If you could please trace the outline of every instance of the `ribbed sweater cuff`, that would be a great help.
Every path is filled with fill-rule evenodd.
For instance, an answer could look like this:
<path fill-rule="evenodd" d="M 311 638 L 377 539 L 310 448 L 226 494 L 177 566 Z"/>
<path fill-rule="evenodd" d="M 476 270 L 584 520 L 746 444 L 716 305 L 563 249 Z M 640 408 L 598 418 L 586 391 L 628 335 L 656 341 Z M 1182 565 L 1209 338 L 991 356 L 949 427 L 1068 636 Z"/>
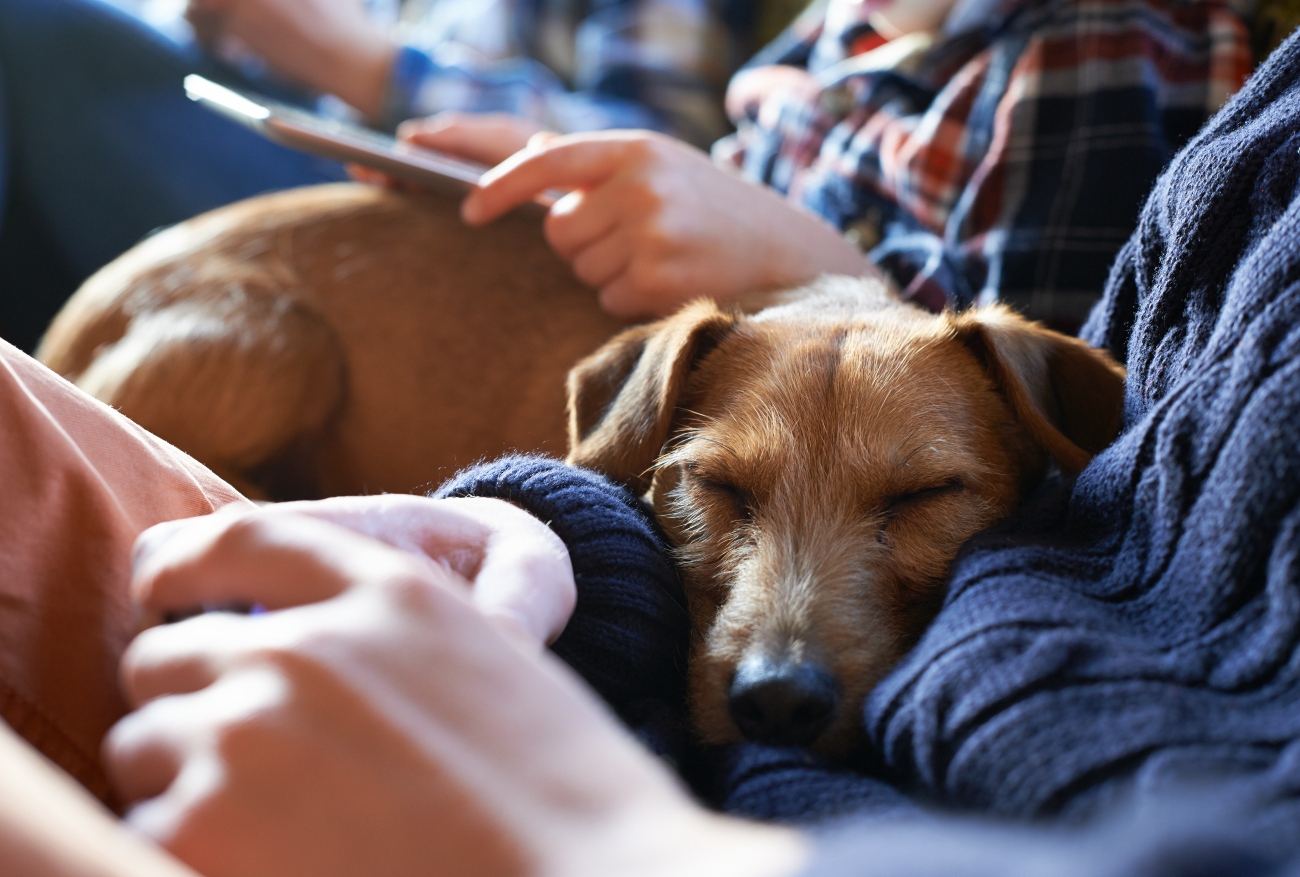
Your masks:
<path fill-rule="evenodd" d="M 683 593 L 660 533 L 636 496 L 596 474 L 544 457 L 512 456 L 464 470 L 439 488 L 435 497 L 481 496 L 508 500 L 542 520 L 561 538 L 569 550 L 578 590 L 576 612 L 552 650 L 585 678 L 629 722 L 635 723 L 648 708 L 647 700 L 658 702 L 651 711 L 660 712 L 667 706 L 677 714 L 684 699 L 684 673 L 689 624 Z"/>

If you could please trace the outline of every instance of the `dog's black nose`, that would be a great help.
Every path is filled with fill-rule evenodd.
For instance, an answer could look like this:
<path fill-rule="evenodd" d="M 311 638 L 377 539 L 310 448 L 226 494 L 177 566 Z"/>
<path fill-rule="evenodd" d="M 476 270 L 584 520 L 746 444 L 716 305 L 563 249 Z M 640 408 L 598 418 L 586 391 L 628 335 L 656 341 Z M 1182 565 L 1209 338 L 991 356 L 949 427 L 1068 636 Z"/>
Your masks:
<path fill-rule="evenodd" d="M 745 738 L 758 742 L 792 745 L 807 745 L 812 743 L 832 720 L 838 701 L 838 688 L 835 678 L 823 668 L 811 662 L 775 662 L 762 657 L 746 659 L 738 668 L 729 691 L 729 709 L 733 720 Z"/>

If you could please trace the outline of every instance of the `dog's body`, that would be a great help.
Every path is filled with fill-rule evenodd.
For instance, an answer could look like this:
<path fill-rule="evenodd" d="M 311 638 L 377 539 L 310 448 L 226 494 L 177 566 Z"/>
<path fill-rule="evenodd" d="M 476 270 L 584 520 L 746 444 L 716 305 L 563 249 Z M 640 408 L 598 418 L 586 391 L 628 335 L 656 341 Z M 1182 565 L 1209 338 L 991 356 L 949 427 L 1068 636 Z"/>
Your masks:
<path fill-rule="evenodd" d="M 648 492 L 657 515 L 677 547 L 695 630 L 690 667 L 693 720 L 705 739 L 719 743 L 743 737 L 812 746 L 829 755 L 846 755 L 861 737 L 860 707 L 869 690 L 915 641 L 938 609 L 951 563 L 964 541 L 1011 511 L 1054 463 L 1073 473 L 1115 436 L 1120 422 L 1124 372 L 1102 353 L 995 307 L 962 315 L 933 315 L 897 301 L 878 283 L 828 278 L 790 303 L 747 317 L 702 302 L 663 322 L 626 331 L 571 374 L 571 459 Z"/>
<path fill-rule="evenodd" d="M 302 190 L 245 202 L 192 220 L 146 242 L 89 280 L 54 324 L 40 351 L 46 363 L 249 491 L 274 498 L 418 489 L 466 463 L 509 450 L 557 450 L 563 434 L 563 375 L 580 357 L 609 341 L 569 374 L 569 457 L 647 494 L 682 563 L 695 631 L 690 668 L 693 717 L 704 739 L 721 742 L 743 736 L 845 754 L 859 741 L 861 702 L 938 611 L 950 565 L 966 539 L 1011 511 L 1052 464 L 1074 472 L 1116 435 L 1122 402 L 1122 370 L 1101 353 L 998 308 L 937 316 L 900 302 L 876 282 L 835 279 L 776 297 L 751 315 L 700 302 L 665 320 L 614 335 L 618 328 L 545 246 L 535 217 L 515 217 L 476 232 L 463 228 L 451 203 L 345 186 Z"/>
<path fill-rule="evenodd" d="M 465 464 L 516 449 L 561 452 L 564 440 L 564 375 L 573 364 L 623 327 L 600 311 L 593 296 L 545 245 L 537 216 L 517 215 L 478 231 L 465 228 L 453 199 L 407 197 L 362 185 L 319 186 L 252 199 L 187 221 L 144 242 L 88 280 L 56 319 L 37 354 L 45 364 L 163 438 L 182 448 L 251 495 L 279 499 L 387 491 L 410 492 L 440 481 Z"/>

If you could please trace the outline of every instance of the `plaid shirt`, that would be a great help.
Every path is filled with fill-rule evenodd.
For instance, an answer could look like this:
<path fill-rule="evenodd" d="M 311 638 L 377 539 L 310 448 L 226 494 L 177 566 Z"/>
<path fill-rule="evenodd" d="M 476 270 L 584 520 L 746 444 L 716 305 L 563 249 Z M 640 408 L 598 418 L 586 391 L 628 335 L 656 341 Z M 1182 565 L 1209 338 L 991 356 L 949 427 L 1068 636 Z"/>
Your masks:
<path fill-rule="evenodd" d="M 750 119 L 716 154 L 736 161 L 749 176 L 785 192 L 849 233 L 897 281 L 907 296 L 935 309 L 1000 299 L 1038 319 L 1077 327 L 1097 299 L 1114 256 L 1134 227 L 1140 206 L 1165 162 L 1245 80 L 1251 65 L 1247 30 L 1233 12 L 1216 0 L 961 0 L 942 35 L 914 35 L 886 43 L 857 15 L 863 4 L 815 10 L 798 21 L 763 61 L 802 65 L 816 75 L 823 90 L 814 102 L 781 96 L 776 125 L 766 130 Z"/>
<path fill-rule="evenodd" d="M 387 124 L 448 109 L 506 112 L 531 119 L 560 132 L 614 128 L 647 128 L 664 131 L 704 146 L 731 129 L 720 108 L 728 77 L 753 53 L 752 36 L 761 25 L 761 4 L 740 0 L 407 0 L 402 31 L 406 46 L 395 64 L 385 116 Z"/>

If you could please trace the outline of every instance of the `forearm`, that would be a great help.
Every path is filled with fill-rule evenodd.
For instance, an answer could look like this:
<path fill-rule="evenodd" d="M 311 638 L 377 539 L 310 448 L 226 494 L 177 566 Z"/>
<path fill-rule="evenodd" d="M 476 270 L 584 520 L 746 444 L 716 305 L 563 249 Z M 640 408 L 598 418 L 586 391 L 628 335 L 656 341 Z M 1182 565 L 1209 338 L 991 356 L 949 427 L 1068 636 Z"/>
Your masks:
<path fill-rule="evenodd" d="M 385 37 L 376 35 L 371 39 L 339 44 L 309 62 L 311 72 L 301 77 L 323 92 L 335 95 L 362 113 L 367 119 L 378 120 L 383 116 L 390 76 L 399 48 Z"/>
<path fill-rule="evenodd" d="M 762 194 L 772 202 L 768 211 L 750 213 L 744 220 L 754 224 L 753 237 L 756 244 L 763 244 L 768 256 L 764 275 L 755 282 L 755 289 L 782 289 L 803 285 L 827 274 L 886 279 L 886 275 L 837 229 L 819 215 L 784 198 L 766 187 L 760 187 Z"/>
<path fill-rule="evenodd" d="M 24 877 L 195 877 L 194 872 L 124 829 L 99 803 L 22 741 L 5 725 L 0 722 L 0 859 L 4 873 Z"/>
<path fill-rule="evenodd" d="M 311 89 L 336 95 L 372 119 L 381 114 L 390 70 L 397 48 L 384 27 L 371 20 L 361 0 L 189 0 L 187 14 L 202 42 L 211 44 L 228 37 L 241 41 L 265 61 L 274 71 Z"/>

